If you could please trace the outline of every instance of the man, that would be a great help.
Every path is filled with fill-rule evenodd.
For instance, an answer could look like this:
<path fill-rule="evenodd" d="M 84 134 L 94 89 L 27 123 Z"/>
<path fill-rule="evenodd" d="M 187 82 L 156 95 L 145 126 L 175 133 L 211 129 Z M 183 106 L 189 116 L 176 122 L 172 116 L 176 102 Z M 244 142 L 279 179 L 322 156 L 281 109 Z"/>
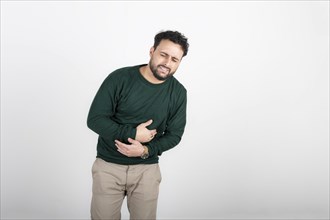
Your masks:
<path fill-rule="evenodd" d="M 154 44 L 150 51 L 150 60 L 148 64 L 122 68 L 113 72 L 104 80 L 93 101 L 89 113 L 87 123 L 88 127 L 99 135 L 97 147 L 97 157 L 92 167 L 93 183 L 93 193 L 91 207 L 91 219 L 120 219 L 123 200 L 127 195 L 127 204 L 131 219 L 156 219 L 157 204 L 159 185 L 161 181 L 161 175 L 158 164 L 159 156 L 179 143 L 183 134 L 186 122 L 186 90 L 173 75 L 178 68 L 183 57 L 187 54 L 189 45 L 185 36 L 176 31 L 167 31 L 156 34 Z"/>

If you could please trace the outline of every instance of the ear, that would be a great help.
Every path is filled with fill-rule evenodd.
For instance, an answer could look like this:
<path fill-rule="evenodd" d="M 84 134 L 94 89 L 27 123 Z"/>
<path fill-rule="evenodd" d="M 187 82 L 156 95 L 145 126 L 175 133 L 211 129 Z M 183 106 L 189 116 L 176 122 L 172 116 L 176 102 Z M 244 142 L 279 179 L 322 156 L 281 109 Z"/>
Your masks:
<path fill-rule="evenodd" d="M 149 54 L 151 57 L 154 52 L 154 47 L 152 46 L 150 50 Z"/>

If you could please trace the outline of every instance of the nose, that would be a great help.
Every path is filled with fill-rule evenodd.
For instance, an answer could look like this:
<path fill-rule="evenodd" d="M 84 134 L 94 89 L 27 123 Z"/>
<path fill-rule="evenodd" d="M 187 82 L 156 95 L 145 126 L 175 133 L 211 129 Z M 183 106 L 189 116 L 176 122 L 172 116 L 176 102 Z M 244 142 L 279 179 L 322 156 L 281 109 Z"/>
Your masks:
<path fill-rule="evenodd" d="M 169 58 L 166 58 L 164 65 L 167 66 L 169 66 L 171 61 L 172 60 L 168 57 Z"/>

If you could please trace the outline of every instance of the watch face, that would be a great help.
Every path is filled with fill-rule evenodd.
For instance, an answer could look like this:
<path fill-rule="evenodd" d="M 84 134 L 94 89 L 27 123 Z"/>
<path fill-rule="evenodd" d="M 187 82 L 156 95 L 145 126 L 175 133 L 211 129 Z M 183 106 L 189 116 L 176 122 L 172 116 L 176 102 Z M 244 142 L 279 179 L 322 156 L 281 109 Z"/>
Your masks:
<path fill-rule="evenodd" d="M 141 156 L 142 159 L 147 159 L 149 156 L 148 148 L 146 146 L 142 146 L 144 147 L 144 151 L 142 155 Z"/>
<path fill-rule="evenodd" d="M 147 159 L 149 156 L 149 154 L 147 153 L 144 154 L 140 157 L 143 159 Z"/>

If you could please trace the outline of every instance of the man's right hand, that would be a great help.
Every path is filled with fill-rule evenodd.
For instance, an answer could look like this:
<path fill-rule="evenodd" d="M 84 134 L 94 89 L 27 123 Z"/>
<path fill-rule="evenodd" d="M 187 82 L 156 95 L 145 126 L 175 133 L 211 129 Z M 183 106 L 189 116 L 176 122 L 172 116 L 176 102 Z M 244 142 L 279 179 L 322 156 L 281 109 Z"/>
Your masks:
<path fill-rule="evenodd" d="M 154 137 L 157 133 L 156 129 L 150 130 L 146 128 L 148 126 L 152 124 L 152 119 L 151 119 L 146 122 L 139 124 L 136 129 L 136 135 L 135 140 L 140 141 L 138 142 L 143 143 L 150 142 Z"/>

